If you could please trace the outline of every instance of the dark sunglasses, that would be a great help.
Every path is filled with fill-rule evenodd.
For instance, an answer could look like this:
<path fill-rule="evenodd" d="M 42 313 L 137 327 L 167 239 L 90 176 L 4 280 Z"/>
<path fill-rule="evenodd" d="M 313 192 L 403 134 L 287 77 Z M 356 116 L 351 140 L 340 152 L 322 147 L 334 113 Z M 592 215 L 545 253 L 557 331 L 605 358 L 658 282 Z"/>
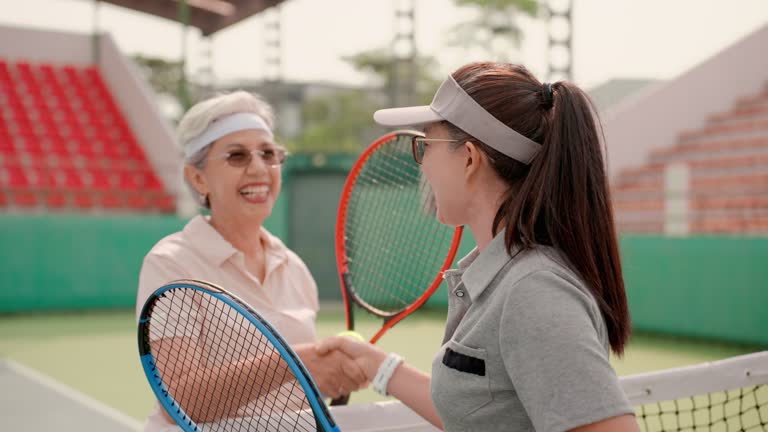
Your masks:
<path fill-rule="evenodd" d="M 427 143 L 434 142 L 457 142 L 460 140 L 449 139 L 427 138 L 420 136 L 413 136 L 412 139 L 412 152 L 414 160 L 418 164 L 422 164 L 426 146 Z"/>
<path fill-rule="evenodd" d="M 288 154 L 287 151 L 281 148 L 270 148 L 268 149 L 256 149 L 252 150 L 240 149 L 228 151 L 214 158 L 215 159 L 224 159 L 231 167 L 241 168 L 250 165 L 253 159 L 254 155 L 260 158 L 267 166 L 274 167 L 281 165 L 285 160 Z"/>

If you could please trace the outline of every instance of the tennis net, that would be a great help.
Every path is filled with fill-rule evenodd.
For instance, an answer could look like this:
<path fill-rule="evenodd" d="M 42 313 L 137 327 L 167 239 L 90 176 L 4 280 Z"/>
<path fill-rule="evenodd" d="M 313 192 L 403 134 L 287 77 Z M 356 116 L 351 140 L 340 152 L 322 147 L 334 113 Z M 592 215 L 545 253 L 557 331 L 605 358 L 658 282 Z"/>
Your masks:
<path fill-rule="evenodd" d="M 621 381 L 625 392 L 636 410 L 637 420 L 642 432 L 768 432 L 768 351 L 765 351 L 692 366 L 624 377 Z"/>

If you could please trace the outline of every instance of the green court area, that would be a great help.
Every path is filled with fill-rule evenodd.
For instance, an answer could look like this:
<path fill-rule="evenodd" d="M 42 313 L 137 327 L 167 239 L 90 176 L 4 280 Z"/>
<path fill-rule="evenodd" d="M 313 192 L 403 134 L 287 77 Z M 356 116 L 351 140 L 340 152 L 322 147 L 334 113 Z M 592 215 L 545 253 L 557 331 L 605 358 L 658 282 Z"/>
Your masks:
<path fill-rule="evenodd" d="M 102 312 L 41 314 L 0 315 L 0 358 L 9 358 L 41 372 L 137 419 L 143 419 L 153 406 L 153 397 L 143 374 L 138 357 L 133 310 Z M 766 347 L 728 345 L 720 343 L 678 339 L 669 337 L 638 334 L 634 336 L 624 358 L 613 360 L 619 375 L 625 375 L 705 362 L 757 351 Z M 423 312 L 400 323 L 382 338 L 379 343 L 384 349 L 399 352 L 411 363 L 423 370 L 429 370 L 433 355 L 439 347 L 443 333 L 444 311 L 432 310 Z M 332 335 L 344 329 L 344 314 L 339 310 L 322 313 L 318 320 L 318 330 L 321 337 Z M 369 338 L 379 327 L 379 321 L 359 317 L 357 330 Z M 365 403 L 384 399 L 369 390 L 352 395 L 351 403 Z"/>

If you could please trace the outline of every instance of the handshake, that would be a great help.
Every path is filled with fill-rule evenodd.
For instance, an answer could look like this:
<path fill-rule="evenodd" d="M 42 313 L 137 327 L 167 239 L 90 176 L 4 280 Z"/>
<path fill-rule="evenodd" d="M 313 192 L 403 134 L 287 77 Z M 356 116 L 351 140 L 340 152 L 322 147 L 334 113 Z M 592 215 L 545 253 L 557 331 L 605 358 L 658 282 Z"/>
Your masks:
<path fill-rule="evenodd" d="M 340 336 L 334 336 L 315 343 L 311 343 L 294 345 L 293 348 L 302 361 L 313 378 L 320 392 L 326 397 L 335 398 L 360 390 L 367 388 L 375 376 L 380 365 L 386 357 L 386 353 L 367 342 L 358 341 L 350 337 Z"/>

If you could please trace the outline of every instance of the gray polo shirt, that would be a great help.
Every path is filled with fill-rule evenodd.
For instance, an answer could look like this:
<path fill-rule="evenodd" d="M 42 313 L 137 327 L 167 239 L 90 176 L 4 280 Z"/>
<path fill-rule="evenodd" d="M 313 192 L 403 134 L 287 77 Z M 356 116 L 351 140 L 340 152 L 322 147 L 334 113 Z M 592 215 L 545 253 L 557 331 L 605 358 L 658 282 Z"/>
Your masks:
<path fill-rule="evenodd" d="M 507 255 L 502 232 L 480 254 L 476 249 L 459 263 L 459 269 L 446 271 L 445 278 L 449 287 L 449 305 L 444 344 L 433 361 L 431 395 L 447 431 L 470 431 L 559 432 L 622 414 L 633 413 L 609 361 L 609 343 L 604 321 L 594 299 L 578 276 L 571 271 L 556 249 L 541 247 Z"/>

